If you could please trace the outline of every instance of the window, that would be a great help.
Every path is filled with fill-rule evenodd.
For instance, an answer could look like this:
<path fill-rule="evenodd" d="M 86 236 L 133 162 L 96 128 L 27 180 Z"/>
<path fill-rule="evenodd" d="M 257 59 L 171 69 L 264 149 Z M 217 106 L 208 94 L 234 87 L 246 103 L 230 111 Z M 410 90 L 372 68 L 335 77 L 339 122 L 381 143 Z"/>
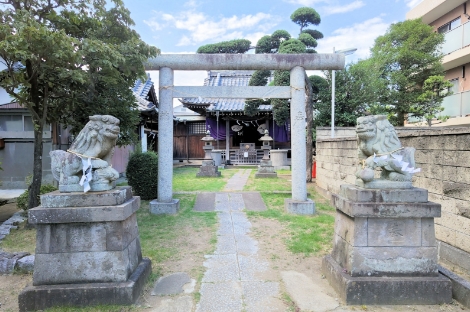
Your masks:
<path fill-rule="evenodd" d="M 453 84 L 453 86 L 449 88 L 449 92 L 450 91 L 454 94 L 458 93 L 459 91 L 459 79 L 457 78 L 455 79 L 449 80 L 449 82 Z"/>
<path fill-rule="evenodd" d="M 193 123 L 188 123 L 189 130 L 189 134 L 205 134 L 206 132 L 206 127 L 205 122 L 197 122 Z"/>
<path fill-rule="evenodd" d="M 0 115 L 0 131 L 18 132 L 29 131 L 34 131 L 34 128 L 31 116 L 27 116 L 19 114 L 14 114 L 10 115 Z M 50 124 L 44 124 L 44 131 L 50 131 Z"/>
<path fill-rule="evenodd" d="M 23 131 L 23 116 L 21 115 L 0 115 L 0 131 L 12 131 L 14 132 Z"/>
<path fill-rule="evenodd" d="M 438 28 L 438 33 L 446 33 L 456 28 L 461 25 L 461 19 L 460 17 Z"/>

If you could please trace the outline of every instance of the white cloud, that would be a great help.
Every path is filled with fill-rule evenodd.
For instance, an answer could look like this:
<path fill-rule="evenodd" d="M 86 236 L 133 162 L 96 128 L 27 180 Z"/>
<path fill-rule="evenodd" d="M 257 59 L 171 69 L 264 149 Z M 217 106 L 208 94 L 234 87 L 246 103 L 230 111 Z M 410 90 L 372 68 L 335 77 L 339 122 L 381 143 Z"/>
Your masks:
<path fill-rule="evenodd" d="M 332 53 L 333 47 L 338 50 L 353 48 L 357 48 L 357 51 L 352 55 L 347 58 L 347 62 L 369 57 L 370 49 L 373 45 L 375 40 L 378 36 L 384 35 L 390 24 L 383 21 L 381 17 L 376 17 L 348 27 L 336 29 L 331 36 L 328 36 L 321 40 L 321 43 L 317 49 L 319 53 Z"/>
<path fill-rule="evenodd" d="M 261 37 L 258 33 L 266 32 L 277 24 L 278 18 L 262 12 L 254 14 L 238 16 L 234 15 L 230 17 L 222 17 L 217 20 L 212 17 L 200 12 L 193 10 L 182 11 L 176 14 L 169 14 L 161 12 L 154 12 L 154 16 L 151 20 L 143 21 L 153 30 L 161 30 L 165 28 L 175 28 L 184 32 L 178 42 L 178 46 L 196 45 L 208 41 L 213 42 L 250 37 L 254 38 Z M 195 1 L 190 1 L 190 5 L 195 5 Z"/>
<path fill-rule="evenodd" d="M 329 0 L 283 0 L 286 2 L 293 4 L 305 6 L 312 6 L 317 3 L 324 2 L 329 2 Z"/>
<path fill-rule="evenodd" d="M 196 1 L 194 0 L 191 0 L 187 1 L 185 4 L 184 2 L 184 7 L 193 8 L 197 7 L 198 5 Z"/>
<path fill-rule="evenodd" d="M 424 0 L 404 0 L 405 4 L 409 7 L 412 8 L 419 4 L 419 3 L 423 1 Z"/>
<path fill-rule="evenodd" d="M 355 10 L 364 6 L 365 4 L 362 0 L 358 0 L 346 5 L 336 5 L 323 7 L 323 9 L 325 13 L 325 15 L 329 15 L 349 12 Z"/>

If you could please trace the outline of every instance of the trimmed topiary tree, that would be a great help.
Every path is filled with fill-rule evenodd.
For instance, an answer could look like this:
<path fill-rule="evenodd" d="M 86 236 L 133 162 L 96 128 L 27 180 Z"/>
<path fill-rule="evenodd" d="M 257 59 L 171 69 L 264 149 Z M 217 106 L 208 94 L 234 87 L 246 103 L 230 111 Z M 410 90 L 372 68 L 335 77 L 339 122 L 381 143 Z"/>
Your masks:
<path fill-rule="evenodd" d="M 134 194 L 140 196 L 143 200 L 157 199 L 158 174 L 158 157 L 156 153 L 149 151 L 144 153 L 137 151 L 131 155 L 126 169 L 126 173 L 128 184 L 132 187 Z"/>

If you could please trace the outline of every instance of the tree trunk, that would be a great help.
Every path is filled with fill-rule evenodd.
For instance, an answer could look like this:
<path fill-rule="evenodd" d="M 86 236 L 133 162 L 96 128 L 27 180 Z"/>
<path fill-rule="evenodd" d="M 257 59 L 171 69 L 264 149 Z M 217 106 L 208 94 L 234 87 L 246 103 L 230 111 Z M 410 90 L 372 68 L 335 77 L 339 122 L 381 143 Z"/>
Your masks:
<path fill-rule="evenodd" d="M 405 113 L 401 112 L 398 112 L 397 115 L 397 126 L 399 126 L 403 127 L 404 125 L 405 117 Z"/>
<path fill-rule="evenodd" d="M 34 152 L 33 171 L 33 175 L 31 183 L 28 188 L 29 193 L 28 202 L 28 209 L 30 209 L 39 206 L 39 201 L 38 197 L 40 193 L 40 189 L 42 180 L 42 169 L 43 139 L 43 125 L 42 123 L 35 128 L 34 133 Z"/>
<path fill-rule="evenodd" d="M 313 96 L 313 91 L 312 86 L 308 77 L 305 73 L 306 90 L 307 94 L 306 105 L 305 109 L 307 117 L 307 129 L 306 134 L 307 138 L 306 143 L 306 167 L 307 173 L 306 171 L 307 176 L 306 181 L 311 183 L 312 179 L 312 171 L 313 159 L 312 161 L 313 155 L 312 151 L 313 149 L 313 102 L 312 104 Z"/>

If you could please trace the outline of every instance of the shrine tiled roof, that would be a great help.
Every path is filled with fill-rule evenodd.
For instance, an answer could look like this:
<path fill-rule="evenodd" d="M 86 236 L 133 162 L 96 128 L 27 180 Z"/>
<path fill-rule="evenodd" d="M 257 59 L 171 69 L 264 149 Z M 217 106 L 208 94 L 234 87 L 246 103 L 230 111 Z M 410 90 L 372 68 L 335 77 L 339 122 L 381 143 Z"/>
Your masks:
<path fill-rule="evenodd" d="M 138 106 L 139 111 L 143 112 L 154 111 L 158 111 L 156 104 L 148 100 L 149 97 L 152 97 L 156 99 L 156 95 L 153 86 L 154 83 L 151 81 L 150 74 L 147 74 L 147 80 L 143 81 L 139 79 L 136 81 L 134 86 L 132 90 L 135 96 Z M 150 93 L 154 96 L 150 96 L 149 94 Z"/>
<path fill-rule="evenodd" d="M 190 97 L 192 98 L 184 98 L 179 100 L 187 107 L 195 109 L 203 107 L 206 107 L 206 111 L 216 111 L 218 110 L 222 112 L 240 112 L 244 111 L 245 99 L 214 98 Z M 249 82 L 254 71 L 238 71 L 228 70 L 226 71 L 208 71 L 208 76 L 204 81 L 204 86 L 248 86 Z M 272 106 L 270 105 L 259 105 L 259 111 L 272 111 Z"/>

